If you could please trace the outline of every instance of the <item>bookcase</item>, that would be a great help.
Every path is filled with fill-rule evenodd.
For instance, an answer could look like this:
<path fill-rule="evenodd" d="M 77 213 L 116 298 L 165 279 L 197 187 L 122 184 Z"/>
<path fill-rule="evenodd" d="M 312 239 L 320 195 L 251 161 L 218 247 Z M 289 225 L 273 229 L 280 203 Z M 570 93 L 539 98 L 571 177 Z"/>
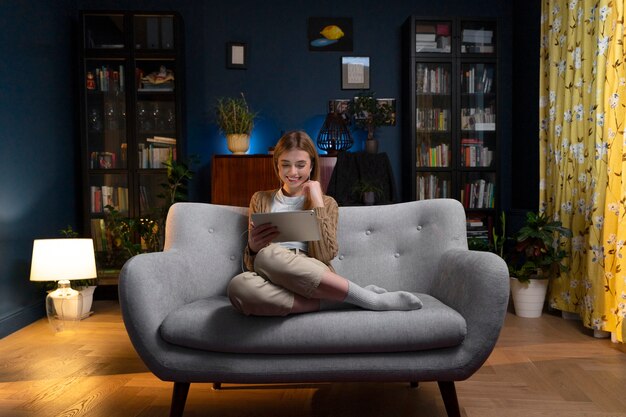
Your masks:
<path fill-rule="evenodd" d="M 478 244 L 488 244 L 497 215 L 499 171 L 497 115 L 498 111 L 498 84 L 497 21 L 488 19 L 424 17 L 410 16 L 403 26 L 402 100 L 403 118 L 403 178 L 406 201 L 439 198 L 455 198 L 462 202 L 466 211 L 469 238 L 475 238 Z"/>
<path fill-rule="evenodd" d="M 151 219 L 158 215 L 165 202 L 159 195 L 168 176 L 164 162 L 177 159 L 183 153 L 183 56 L 182 21 L 179 15 L 173 12 L 80 11 L 79 16 L 79 55 L 78 88 L 80 95 L 80 123 L 84 234 L 93 238 L 96 251 L 99 284 L 117 283 L 117 273 L 129 254 L 117 245 L 106 220 L 112 213 L 128 219 Z M 139 234 L 131 230 L 133 242 L 142 244 Z"/>

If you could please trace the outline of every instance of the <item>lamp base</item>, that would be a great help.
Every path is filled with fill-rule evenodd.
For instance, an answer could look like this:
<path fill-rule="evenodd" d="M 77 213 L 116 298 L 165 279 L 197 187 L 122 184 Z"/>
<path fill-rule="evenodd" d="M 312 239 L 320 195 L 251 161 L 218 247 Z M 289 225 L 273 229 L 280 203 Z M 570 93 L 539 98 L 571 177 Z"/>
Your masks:
<path fill-rule="evenodd" d="M 48 319 L 53 331 L 58 332 L 69 330 L 76 330 L 81 319 L 82 315 L 83 301 L 81 293 L 71 288 L 69 280 L 59 280 L 57 289 L 47 294 L 46 301 L 46 310 Z"/>

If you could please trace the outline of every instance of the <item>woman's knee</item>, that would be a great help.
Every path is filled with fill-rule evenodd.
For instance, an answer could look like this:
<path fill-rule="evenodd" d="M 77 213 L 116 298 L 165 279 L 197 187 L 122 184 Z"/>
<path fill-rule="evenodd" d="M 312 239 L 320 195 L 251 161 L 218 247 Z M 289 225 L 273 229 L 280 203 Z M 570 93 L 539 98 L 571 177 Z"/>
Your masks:
<path fill-rule="evenodd" d="M 233 307 L 240 312 L 246 315 L 275 316 L 283 316 L 290 313 L 293 305 L 293 294 L 285 289 L 273 284 L 257 274 L 252 272 L 247 272 L 234 277 L 229 284 L 227 289 L 227 293 Z"/>

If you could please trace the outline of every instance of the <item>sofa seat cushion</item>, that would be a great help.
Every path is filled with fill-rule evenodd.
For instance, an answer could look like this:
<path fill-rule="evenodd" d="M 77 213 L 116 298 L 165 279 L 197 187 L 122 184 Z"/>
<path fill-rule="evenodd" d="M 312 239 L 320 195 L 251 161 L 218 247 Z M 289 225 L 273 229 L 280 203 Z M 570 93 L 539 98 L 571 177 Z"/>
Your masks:
<path fill-rule="evenodd" d="M 245 316 L 235 310 L 226 297 L 217 296 L 187 304 L 169 314 L 161 325 L 160 334 L 167 342 L 184 347 L 217 352 L 279 354 L 334 353 L 397 352 L 415 351 L 450 347 L 460 344 L 466 335 L 466 322 L 460 314 L 435 298 L 425 294 L 417 294 L 423 302 L 423 309 L 411 311 L 371 311 L 355 308 L 332 310 L 278 317 Z"/>

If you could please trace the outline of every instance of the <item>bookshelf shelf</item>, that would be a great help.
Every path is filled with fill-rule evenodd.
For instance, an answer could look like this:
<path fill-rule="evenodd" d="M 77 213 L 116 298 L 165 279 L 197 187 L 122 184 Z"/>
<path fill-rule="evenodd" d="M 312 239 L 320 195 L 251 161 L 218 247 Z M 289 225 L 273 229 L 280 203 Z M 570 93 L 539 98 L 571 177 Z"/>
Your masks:
<path fill-rule="evenodd" d="M 81 151 L 83 188 L 83 235 L 94 238 L 99 280 L 99 285 L 117 284 L 116 273 L 127 258 L 116 247 L 106 221 L 110 212 L 106 205 L 112 206 L 123 217 L 134 219 L 150 217 L 164 204 L 158 196 L 161 192 L 161 183 L 166 182 L 167 174 L 162 162 L 171 155 L 176 159 L 183 152 L 183 63 L 182 20 L 176 12 L 131 12 L 81 11 L 79 15 L 79 85 L 81 112 Z M 139 236 L 131 236 L 135 243 L 140 244 Z"/>
<path fill-rule="evenodd" d="M 467 212 L 469 237 L 490 240 L 491 229 L 497 219 L 499 167 L 498 148 L 498 86 L 497 21 L 488 19 L 450 18 L 438 18 L 410 16 L 403 26 L 403 48 L 402 107 L 405 111 L 403 128 L 404 144 L 403 181 L 406 201 L 435 198 L 454 198 L 462 202 Z"/>

